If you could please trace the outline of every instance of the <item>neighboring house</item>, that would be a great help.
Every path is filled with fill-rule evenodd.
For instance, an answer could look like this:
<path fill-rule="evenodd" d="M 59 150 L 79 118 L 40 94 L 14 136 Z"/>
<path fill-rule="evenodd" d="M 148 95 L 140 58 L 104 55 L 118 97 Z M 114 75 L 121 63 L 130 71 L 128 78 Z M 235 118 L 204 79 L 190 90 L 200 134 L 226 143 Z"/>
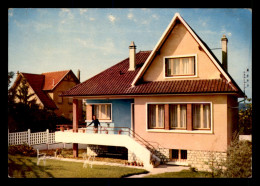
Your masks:
<path fill-rule="evenodd" d="M 12 87 L 11 88 L 17 90 L 21 83 L 21 79 L 25 77 L 28 87 L 29 85 L 28 94 L 35 94 L 29 100 L 35 99 L 37 104 L 38 104 L 40 109 L 52 110 L 59 116 L 63 116 L 68 119 L 72 120 L 72 98 L 66 98 L 59 96 L 65 91 L 71 88 L 80 83 L 79 79 L 75 75 L 71 70 L 66 70 L 64 71 L 48 72 L 40 74 L 35 74 L 19 72 L 17 73 L 17 77 Z M 19 102 L 19 98 L 15 98 L 15 102 Z M 79 71 L 78 74 L 79 76 Z"/>
<path fill-rule="evenodd" d="M 152 51 L 143 51 L 135 52 L 136 47 L 133 41 L 129 47 L 129 58 L 124 60 L 65 92 L 64 97 L 73 97 L 74 114 L 75 118 L 73 122 L 74 129 L 77 129 L 77 106 L 78 100 L 86 100 L 86 123 L 91 121 L 92 115 L 96 115 L 105 128 L 108 122 L 112 127 L 127 127 L 132 129 L 134 134 L 141 136 L 148 143 L 158 147 L 156 150 L 161 152 L 164 156 L 154 154 L 161 162 L 164 158 L 175 164 L 191 165 L 200 169 L 204 169 L 204 162 L 212 160 L 214 155 L 225 157 L 227 148 L 231 141 L 233 132 L 237 130 L 238 112 L 237 97 L 243 97 L 243 93 L 227 71 L 227 38 L 223 35 L 222 42 L 222 50 L 223 58 L 221 64 L 208 47 L 182 18 L 177 12 Z M 149 167 L 149 162 L 145 160 L 145 151 L 135 143 L 122 135 L 85 134 L 56 132 L 56 141 L 74 143 L 74 156 L 77 156 L 77 143 L 82 143 L 100 145 L 123 146 L 145 162 L 146 167 Z"/>

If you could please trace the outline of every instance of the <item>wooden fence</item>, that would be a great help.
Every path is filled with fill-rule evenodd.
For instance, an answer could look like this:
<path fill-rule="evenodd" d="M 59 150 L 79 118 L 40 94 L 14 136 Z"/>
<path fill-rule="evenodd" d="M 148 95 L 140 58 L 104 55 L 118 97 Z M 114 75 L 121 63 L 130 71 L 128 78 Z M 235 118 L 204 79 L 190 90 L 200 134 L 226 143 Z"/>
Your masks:
<path fill-rule="evenodd" d="M 9 133 L 9 130 L 8 133 L 8 145 L 18 145 L 23 144 L 25 143 L 29 145 L 44 144 L 50 144 L 55 143 L 55 133 L 49 133 L 49 132 L 48 128 L 45 132 L 41 132 L 31 133 L 30 129 L 27 130 L 29 131 L 19 132 Z"/>

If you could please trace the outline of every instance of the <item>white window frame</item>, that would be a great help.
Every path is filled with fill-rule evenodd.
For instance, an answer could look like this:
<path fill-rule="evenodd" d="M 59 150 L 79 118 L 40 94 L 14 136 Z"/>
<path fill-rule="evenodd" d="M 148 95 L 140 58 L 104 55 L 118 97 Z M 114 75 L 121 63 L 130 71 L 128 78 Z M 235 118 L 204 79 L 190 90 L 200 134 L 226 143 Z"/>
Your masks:
<path fill-rule="evenodd" d="M 213 106 L 212 102 L 146 102 L 145 107 L 146 120 L 145 131 L 150 132 L 170 133 L 192 133 L 209 134 L 213 134 L 214 129 L 213 120 Z M 180 129 L 182 130 L 174 129 L 169 130 L 161 129 L 149 129 L 148 116 L 148 104 L 210 104 L 210 130 L 186 130 Z"/>
<path fill-rule="evenodd" d="M 88 103 L 85 105 L 92 105 L 90 106 L 99 105 L 110 105 L 111 110 L 110 111 L 110 116 L 111 114 L 110 119 L 100 119 L 98 118 L 100 122 L 112 122 L 112 103 Z M 91 122 L 93 120 L 84 120 L 87 122 Z M 94 113 L 91 114 L 94 115 Z"/>
<path fill-rule="evenodd" d="M 197 54 L 188 54 L 186 55 L 180 55 L 168 56 L 164 56 L 163 59 L 163 69 L 164 71 L 163 75 L 165 79 L 169 79 L 182 78 L 191 78 L 198 77 L 198 71 Z M 195 66 L 194 75 L 184 75 L 172 76 L 170 77 L 166 76 L 166 59 L 171 58 L 184 58 L 187 57 L 195 57 Z"/>

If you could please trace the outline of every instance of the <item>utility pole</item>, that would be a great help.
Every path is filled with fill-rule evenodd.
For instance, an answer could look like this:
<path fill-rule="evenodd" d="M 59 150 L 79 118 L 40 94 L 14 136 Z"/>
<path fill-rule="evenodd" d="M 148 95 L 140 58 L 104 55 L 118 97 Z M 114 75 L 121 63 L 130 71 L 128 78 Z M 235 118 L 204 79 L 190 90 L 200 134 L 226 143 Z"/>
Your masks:
<path fill-rule="evenodd" d="M 246 71 L 243 72 L 243 78 L 244 92 L 245 96 L 244 99 L 244 103 L 245 105 L 246 96 L 247 98 L 245 91 L 246 88 L 249 87 L 249 70 L 247 67 Z"/>

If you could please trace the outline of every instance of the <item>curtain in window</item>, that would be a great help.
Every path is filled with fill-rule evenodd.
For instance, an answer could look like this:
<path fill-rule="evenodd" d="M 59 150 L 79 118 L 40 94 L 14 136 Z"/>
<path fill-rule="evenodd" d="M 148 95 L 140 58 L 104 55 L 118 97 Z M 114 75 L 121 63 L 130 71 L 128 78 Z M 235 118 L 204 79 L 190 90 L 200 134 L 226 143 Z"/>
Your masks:
<path fill-rule="evenodd" d="M 169 76 L 173 75 L 172 69 L 171 66 L 172 68 L 173 59 L 166 59 L 166 75 Z"/>
<path fill-rule="evenodd" d="M 160 128 L 164 127 L 164 105 L 158 105 L 158 127 Z"/>
<path fill-rule="evenodd" d="M 149 128 L 163 128 L 164 126 L 164 105 L 156 105 L 150 104 L 152 105 L 148 105 L 148 122 Z"/>
<path fill-rule="evenodd" d="M 173 64 L 171 68 L 174 70 L 172 70 L 173 72 L 172 76 L 173 75 L 180 75 L 181 74 L 180 69 L 181 65 L 180 67 L 181 63 L 180 65 L 180 59 L 176 58 L 175 59 L 174 57 L 173 61 L 172 65 Z"/>
<path fill-rule="evenodd" d="M 107 106 L 107 119 L 111 119 L 111 105 L 109 103 Z"/>
<path fill-rule="evenodd" d="M 210 115 L 210 104 L 193 104 L 192 108 L 193 118 L 193 127 L 199 129 L 197 128 L 204 129 L 209 129 L 210 127 L 210 120 L 211 122 Z"/>
<path fill-rule="evenodd" d="M 195 57 L 185 57 L 181 58 L 170 58 L 166 59 L 166 72 L 167 76 L 180 75 L 192 75 L 194 74 L 195 62 Z"/>
<path fill-rule="evenodd" d="M 186 120 L 187 116 L 186 115 L 187 105 L 180 105 L 180 127 L 182 128 L 186 128 Z"/>
<path fill-rule="evenodd" d="M 106 105 L 101 105 L 101 114 L 100 118 L 107 118 L 106 115 Z"/>
<path fill-rule="evenodd" d="M 177 105 L 170 104 L 169 106 L 169 110 L 170 114 L 169 112 L 170 120 L 170 127 L 172 128 L 176 128 L 178 126 L 177 121 Z"/>
<path fill-rule="evenodd" d="M 193 104 L 192 107 L 193 121 L 193 127 L 196 128 L 200 128 L 200 104 Z"/>
<path fill-rule="evenodd" d="M 209 104 L 205 104 L 203 107 L 203 127 L 206 128 L 210 128 L 210 105 Z"/>
<path fill-rule="evenodd" d="M 93 111 L 93 115 L 96 115 L 96 118 L 99 119 L 111 119 L 111 105 L 109 104 L 101 104 L 99 105 L 93 105 L 94 109 Z"/>
<path fill-rule="evenodd" d="M 183 75 L 190 74 L 189 70 L 190 72 L 190 70 L 189 66 L 190 68 L 190 63 L 189 58 L 182 58 L 183 72 L 182 73 Z"/>
<path fill-rule="evenodd" d="M 96 118 L 99 118 L 99 105 L 94 105 L 94 114 L 92 114 L 96 116 Z"/>
<path fill-rule="evenodd" d="M 156 105 L 148 105 L 148 109 L 149 111 L 148 115 L 149 123 L 149 128 L 153 128 L 156 127 Z"/>

